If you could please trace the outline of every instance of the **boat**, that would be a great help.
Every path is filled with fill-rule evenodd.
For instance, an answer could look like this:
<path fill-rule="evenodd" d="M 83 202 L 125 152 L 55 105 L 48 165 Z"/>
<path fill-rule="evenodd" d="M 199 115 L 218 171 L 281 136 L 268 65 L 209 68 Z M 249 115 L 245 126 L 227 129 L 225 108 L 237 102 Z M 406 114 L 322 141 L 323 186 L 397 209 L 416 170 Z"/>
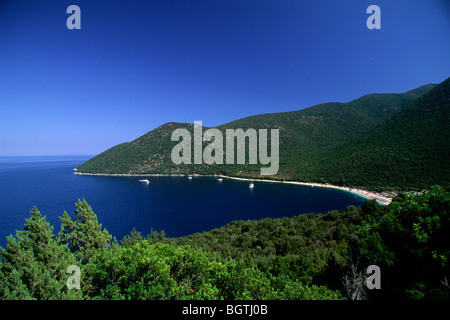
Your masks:
<path fill-rule="evenodd" d="M 249 188 L 254 188 L 254 184 L 252 183 L 250 183 L 249 186 Z"/>
<path fill-rule="evenodd" d="M 147 179 L 142 179 L 144 180 L 139 180 L 139 182 L 140 182 L 148 184 L 151 182 Z"/>
<path fill-rule="evenodd" d="M 220 182 L 224 180 L 222 178 L 218 178 L 218 179 L 216 180 Z"/>
<path fill-rule="evenodd" d="M 189 177 L 187 178 L 191 180 L 192 178 L 192 176 L 187 176 Z"/>

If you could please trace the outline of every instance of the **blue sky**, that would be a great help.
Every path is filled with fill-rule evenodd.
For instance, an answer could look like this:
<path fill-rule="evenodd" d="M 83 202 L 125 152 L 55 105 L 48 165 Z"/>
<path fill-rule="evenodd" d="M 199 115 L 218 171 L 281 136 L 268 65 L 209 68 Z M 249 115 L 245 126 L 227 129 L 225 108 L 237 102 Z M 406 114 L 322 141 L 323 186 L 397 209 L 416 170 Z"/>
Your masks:
<path fill-rule="evenodd" d="M 36 155 L 97 154 L 119 143 L 130 141 L 169 121 L 187 122 L 202 121 L 204 126 L 215 126 L 254 114 L 298 110 L 320 103 L 335 101 L 346 102 L 368 93 L 402 92 L 430 83 L 439 83 L 450 76 L 450 3 L 445 0 L 329 0 L 172 0 L 90 1 L 76 0 L 16 1 L 0 0 L 0 155 Z M 368 30 L 366 8 L 373 3 L 381 8 L 381 30 Z M 81 30 L 68 30 L 66 9 L 73 3 L 81 8 Z"/>

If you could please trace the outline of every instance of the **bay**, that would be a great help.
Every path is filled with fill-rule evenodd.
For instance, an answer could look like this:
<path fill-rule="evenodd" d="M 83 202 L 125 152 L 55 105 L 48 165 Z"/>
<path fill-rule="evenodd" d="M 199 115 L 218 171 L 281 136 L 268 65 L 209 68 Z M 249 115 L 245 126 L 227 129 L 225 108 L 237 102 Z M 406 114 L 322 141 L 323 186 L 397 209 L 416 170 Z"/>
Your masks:
<path fill-rule="evenodd" d="M 15 230 L 23 230 L 25 219 L 30 217 L 30 209 L 35 205 L 54 227 L 55 235 L 60 231 L 60 218 L 65 210 L 72 215 L 78 199 L 86 199 L 98 217 L 99 223 L 120 241 L 135 228 L 144 235 L 150 233 L 152 229 L 157 231 L 164 230 L 168 237 L 179 237 L 220 227 L 234 220 L 252 220 L 256 219 L 286 217 L 307 213 L 325 213 L 332 210 L 344 209 L 350 205 L 360 206 L 366 201 L 363 197 L 341 190 L 280 183 L 254 182 L 254 188 L 249 188 L 249 182 L 223 178 L 223 182 L 214 177 L 204 177 L 166 176 L 148 177 L 150 184 L 139 182 L 140 177 L 87 176 L 74 174 L 74 168 L 91 157 L 87 156 L 63 156 L 43 157 L 0 157 L 0 246 L 4 247 L 7 243 L 6 237 L 11 234 L 15 235 Z"/>

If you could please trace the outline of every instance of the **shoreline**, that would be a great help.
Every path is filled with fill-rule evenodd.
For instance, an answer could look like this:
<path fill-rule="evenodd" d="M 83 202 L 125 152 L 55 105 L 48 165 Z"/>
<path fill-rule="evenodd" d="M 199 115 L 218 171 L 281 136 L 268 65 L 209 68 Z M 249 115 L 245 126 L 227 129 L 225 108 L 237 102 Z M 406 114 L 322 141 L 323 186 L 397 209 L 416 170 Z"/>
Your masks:
<path fill-rule="evenodd" d="M 281 183 L 301 185 L 313 187 L 317 187 L 337 189 L 355 194 L 367 199 L 372 199 L 376 200 L 380 204 L 387 205 L 391 202 L 392 198 L 387 197 L 377 192 L 370 191 L 354 188 L 348 187 L 344 187 L 328 184 L 307 182 L 293 181 L 272 180 L 268 179 L 246 178 L 237 177 L 222 175 L 211 175 L 189 174 L 117 174 L 95 173 L 87 173 L 79 172 L 75 171 L 74 174 L 79 175 L 102 176 L 124 176 L 131 177 L 172 176 L 192 176 L 215 177 L 219 177 L 229 179 L 239 180 L 244 181 L 256 181 L 277 183 Z"/>
<path fill-rule="evenodd" d="M 375 192 L 368 191 L 354 188 L 337 186 L 336 185 L 316 183 L 309 182 L 291 181 L 272 180 L 264 179 L 254 179 L 234 177 L 221 175 L 217 175 L 221 177 L 237 180 L 252 181 L 259 181 L 266 182 L 281 183 L 301 185 L 313 187 L 317 187 L 337 189 L 355 194 L 367 199 L 374 199 L 378 202 L 383 205 L 387 205 L 391 202 L 392 198 L 385 197 Z"/>

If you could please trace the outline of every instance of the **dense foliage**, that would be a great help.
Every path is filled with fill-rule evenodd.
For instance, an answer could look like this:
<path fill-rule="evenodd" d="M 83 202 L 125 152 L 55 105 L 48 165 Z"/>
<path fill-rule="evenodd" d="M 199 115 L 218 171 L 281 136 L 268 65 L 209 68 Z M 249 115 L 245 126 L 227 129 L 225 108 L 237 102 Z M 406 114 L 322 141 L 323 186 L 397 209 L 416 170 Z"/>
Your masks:
<path fill-rule="evenodd" d="M 9 236 L 6 248 L 0 248 L 0 299 L 338 299 L 355 297 L 373 299 L 450 299 L 450 288 L 448 284 L 449 270 L 450 194 L 441 187 L 435 186 L 420 194 L 406 193 L 395 198 L 389 206 L 382 206 L 370 199 L 361 207 L 350 206 L 344 211 L 333 211 L 326 214 L 310 214 L 285 218 L 254 221 L 234 221 L 221 228 L 180 238 L 167 238 L 163 232 L 153 231 L 145 237 L 135 229 L 119 243 L 98 223 L 96 215 L 84 200 L 77 202 L 74 218 L 66 213 L 61 218 L 61 231 L 54 236 L 53 229 L 36 208 L 31 209 L 31 217 L 26 220 L 24 231 L 17 231 L 15 237 Z M 382 290 L 366 290 L 364 283 L 366 267 L 374 263 L 381 268 Z M 81 267 L 81 290 L 68 289 L 66 269 L 70 264 Z"/>
<path fill-rule="evenodd" d="M 327 182 L 339 184 L 352 184 L 373 189 L 421 189 L 433 184 L 438 183 L 448 189 L 450 185 L 450 132 L 447 119 L 450 119 L 450 78 L 428 93 L 413 102 L 406 108 L 400 111 L 379 126 L 351 141 L 325 148 L 317 152 L 315 157 L 322 162 L 314 168 L 314 172 L 316 176 L 326 177 Z"/>
<path fill-rule="evenodd" d="M 325 103 L 297 111 L 257 115 L 237 120 L 217 127 L 223 133 L 228 129 L 279 129 L 280 165 L 278 174 L 263 178 L 312 182 L 327 183 L 373 190 L 420 190 L 434 184 L 449 187 L 448 173 L 449 143 L 450 139 L 445 120 L 449 118 L 450 78 L 439 85 L 427 85 L 402 94 L 370 94 L 347 103 Z M 221 174 L 251 178 L 260 178 L 260 164 L 255 165 L 245 164 L 202 165 L 174 164 L 171 160 L 171 151 L 179 141 L 171 141 L 171 134 L 177 128 L 185 128 L 193 133 L 193 124 L 167 123 L 130 142 L 121 144 L 102 153 L 79 166 L 77 171 L 86 173 L 127 174 Z"/>

